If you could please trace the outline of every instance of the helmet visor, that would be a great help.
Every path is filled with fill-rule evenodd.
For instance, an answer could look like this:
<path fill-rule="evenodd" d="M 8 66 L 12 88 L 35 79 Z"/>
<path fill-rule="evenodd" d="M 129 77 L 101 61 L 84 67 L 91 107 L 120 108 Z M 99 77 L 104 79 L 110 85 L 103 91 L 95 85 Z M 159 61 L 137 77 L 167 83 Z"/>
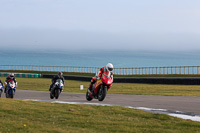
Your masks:
<path fill-rule="evenodd" d="M 114 69 L 109 67 L 108 66 L 108 70 L 111 71 Z"/>

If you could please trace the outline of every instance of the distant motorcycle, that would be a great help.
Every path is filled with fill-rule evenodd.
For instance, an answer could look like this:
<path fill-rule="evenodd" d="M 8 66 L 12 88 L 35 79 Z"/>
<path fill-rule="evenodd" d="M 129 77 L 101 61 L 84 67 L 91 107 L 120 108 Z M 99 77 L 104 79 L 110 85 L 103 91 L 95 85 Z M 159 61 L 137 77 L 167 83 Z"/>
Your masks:
<path fill-rule="evenodd" d="M 50 97 L 52 100 L 55 96 L 55 99 L 59 99 L 58 98 L 64 86 L 63 81 L 60 79 L 56 80 L 56 81 L 52 88 L 50 92 Z"/>
<path fill-rule="evenodd" d="M 0 82 L 0 98 L 1 96 L 1 95 L 3 91 L 3 86 Z"/>
<path fill-rule="evenodd" d="M 106 96 L 108 90 L 112 84 L 113 81 L 110 76 L 111 73 L 109 72 L 105 73 L 107 74 L 102 74 L 102 77 L 98 79 L 97 80 L 95 84 L 93 84 L 92 89 L 92 93 L 89 89 L 89 87 L 86 93 L 86 98 L 89 102 L 90 101 L 94 98 L 100 100 L 98 101 L 103 101 Z"/>
<path fill-rule="evenodd" d="M 12 80 L 11 80 L 7 83 L 9 84 L 5 83 L 7 85 L 6 94 L 5 93 L 6 97 L 7 98 L 14 98 L 15 93 L 16 89 L 16 85 L 18 85 Z"/>

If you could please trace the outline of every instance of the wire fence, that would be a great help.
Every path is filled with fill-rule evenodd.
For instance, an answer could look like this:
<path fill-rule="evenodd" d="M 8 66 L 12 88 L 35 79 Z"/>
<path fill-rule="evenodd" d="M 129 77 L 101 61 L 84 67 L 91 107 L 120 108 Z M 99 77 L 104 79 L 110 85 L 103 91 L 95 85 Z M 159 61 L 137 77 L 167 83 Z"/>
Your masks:
<path fill-rule="evenodd" d="M 188 74 L 190 75 L 199 74 L 199 72 L 200 66 L 171 66 L 167 67 L 142 67 L 124 68 L 114 68 L 113 71 L 114 74 L 123 75 L 154 75 L 177 74 Z M 0 70 L 19 70 L 38 71 L 58 71 L 69 72 L 88 73 L 95 73 L 99 71 L 100 67 L 85 67 L 67 66 L 45 66 L 27 65 L 0 65 Z"/>

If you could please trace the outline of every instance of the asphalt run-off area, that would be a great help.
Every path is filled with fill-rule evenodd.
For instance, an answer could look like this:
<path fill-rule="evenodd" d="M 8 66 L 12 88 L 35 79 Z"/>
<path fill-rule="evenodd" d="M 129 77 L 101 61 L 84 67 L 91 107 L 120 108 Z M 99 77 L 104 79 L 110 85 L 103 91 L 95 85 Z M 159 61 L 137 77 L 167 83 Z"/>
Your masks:
<path fill-rule="evenodd" d="M 77 104 L 93 105 L 108 106 L 119 106 L 131 108 L 138 109 L 154 113 L 168 114 L 168 115 L 181 118 L 183 119 L 187 119 L 195 121 L 200 121 L 200 107 L 199 109 L 200 98 L 198 97 L 186 96 L 170 96 L 148 95 L 137 95 L 115 94 L 107 94 L 105 100 L 100 102 L 96 98 L 91 101 L 87 101 L 85 97 L 86 93 L 66 93 L 62 92 L 57 100 L 53 99 L 50 99 L 50 95 L 48 91 L 37 91 L 21 90 L 17 90 L 14 97 L 15 99 L 26 100 L 42 101 L 56 103 Z M 2 94 L 2 98 L 5 98 L 5 94 L 3 92 Z"/>

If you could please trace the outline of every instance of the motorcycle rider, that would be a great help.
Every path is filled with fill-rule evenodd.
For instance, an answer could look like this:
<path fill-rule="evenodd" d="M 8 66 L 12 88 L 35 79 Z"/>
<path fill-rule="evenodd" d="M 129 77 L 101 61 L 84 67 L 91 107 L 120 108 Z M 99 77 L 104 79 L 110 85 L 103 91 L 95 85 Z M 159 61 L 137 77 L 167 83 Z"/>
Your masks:
<path fill-rule="evenodd" d="M 110 76 L 113 81 L 113 71 L 112 73 L 113 68 L 113 64 L 109 63 L 108 64 L 100 69 L 96 76 L 91 79 L 91 84 L 90 82 L 89 90 L 93 93 L 92 87 L 95 82 L 96 84 L 97 78 L 101 78 L 102 77 L 102 73 L 103 74 L 106 72 L 110 72 L 111 73 Z"/>
<path fill-rule="evenodd" d="M 3 88 L 3 84 L 1 80 L 0 79 L 0 83 L 2 86 Z"/>
<path fill-rule="evenodd" d="M 4 93 L 6 93 L 7 85 L 9 81 L 13 80 L 17 86 L 17 82 L 15 77 L 13 73 L 10 73 L 7 77 L 5 81 L 5 86 Z"/>
<path fill-rule="evenodd" d="M 0 79 L 0 83 L 3 87 L 3 84 L 1 80 Z"/>
<path fill-rule="evenodd" d="M 63 78 L 63 74 L 60 70 L 60 73 L 59 71 L 57 75 L 53 77 L 52 82 L 52 83 L 49 88 L 49 90 L 50 92 L 52 88 L 57 79 L 61 79 L 63 82 L 63 84 L 65 84 L 64 77 Z"/>

